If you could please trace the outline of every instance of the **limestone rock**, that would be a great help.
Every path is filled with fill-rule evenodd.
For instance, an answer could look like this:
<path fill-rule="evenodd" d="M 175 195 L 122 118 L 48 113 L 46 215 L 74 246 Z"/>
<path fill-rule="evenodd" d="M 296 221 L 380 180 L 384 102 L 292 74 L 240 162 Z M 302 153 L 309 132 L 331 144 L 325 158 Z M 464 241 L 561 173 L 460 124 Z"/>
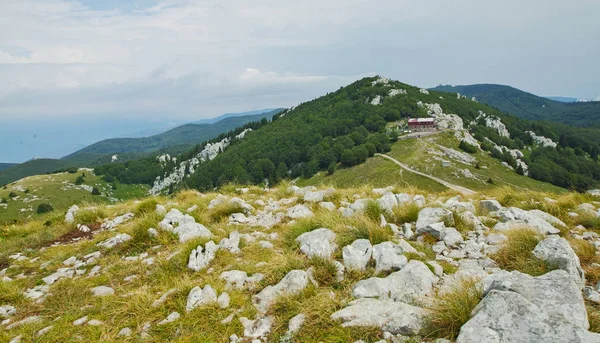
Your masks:
<path fill-rule="evenodd" d="M 408 260 L 404 255 L 403 249 L 399 246 L 391 242 L 383 242 L 372 247 L 372 255 L 376 263 L 376 272 L 393 270 L 397 270 L 403 267 L 407 264 Z"/>
<path fill-rule="evenodd" d="M 203 289 L 197 286 L 192 289 L 188 295 L 187 300 L 186 307 L 186 311 L 190 311 L 198 307 L 217 302 L 217 293 L 210 285 L 206 285 Z"/>
<path fill-rule="evenodd" d="M 309 210 L 305 205 L 299 204 L 288 209 L 287 214 L 287 216 L 293 219 L 298 219 L 311 216 L 313 215 L 312 211 Z"/>
<path fill-rule="evenodd" d="M 175 321 L 179 319 L 182 316 L 177 312 L 172 312 L 172 313 L 168 315 L 165 319 L 159 322 L 158 325 L 162 325 L 170 323 Z"/>
<path fill-rule="evenodd" d="M 412 302 L 431 295 L 433 291 L 433 287 L 439 280 L 422 261 L 412 260 L 399 271 L 391 274 L 385 278 L 378 278 L 374 277 L 360 281 L 354 286 L 352 293 L 354 297 L 361 298 L 370 298 L 389 299 L 411 303 Z"/>
<path fill-rule="evenodd" d="M 275 301 L 277 297 L 285 295 L 294 295 L 299 293 L 305 289 L 308 285 L 308 275 L 306 271 L 302 270 L 292 270 L 276 285 L 266 287 L 259 293 L 253 297 L 253 303 L 260 312 L 266 312 L 271 305 Z"/>
<path fill-rule="evenodd" d="M 270 331 L 273 324 L 274 319 L 269 316 L 262 318 L 258 318 L 254 320 L 250 320 L 244 317 L 239 318 L 240 322 L 244 328 L 244 337 L 255 338 L 261 338 L 265 337 Z"/>
<path fill-rule="evenodd" d="M 113 237 L 106 240 L 97 244 L 97 246 L 102 247 L 109 249 L 115 247 L 115 246 L 127 241 L 131 240 L 132 238 L 129 234 L 119 233 Z"/>
<path fill-rule="evenodd" d="M 193 270 L 197 272 L 207 267 L 210 262 L 215 258 L 216 253 L 219 248 L 213 241 L 210 241 L 205 244 L 205 247 L 199 246 L 194 250 L 190 254 L 188 264 L 188 268 Z"/>
<path fill-rule="evenodd" d="M 350 245 L 343 247 L 342 254 L 345 267 L 349 269 L 361 270 L 365 270 L 368 263 L 371 258 L 372 254 L 373 247 L 368 239 L 357 239 Z"/>
<path fill-rule="evenodd" d="M 340 318 L 343 322 L 342 327 L 352 327 L 356 326 L 363 327 L 379 327 L 384 331 L 396 334 L 411 335 L 415 335 L 419 333 L 423 327 L 426 311 L 419 307 L 413 306 L 402 302 L 390 300 L 364 299 L 357 299 L 349 303 L 347 307 L 332 314 L 331 318 L 335 320 Z"/>
<path fill-rule="evenodd" d="M 105 286 L 99 286 L 91 289 L 93 296 L 101 297 L 114 295 L 114 293 L 115 293 L 113 288 Z"/>
<path fill-rule="evenodd" d="M 418 215 L 418 219 L 416 224 L 417 234 L 419 229 L 423 229 L 428 225 L 437 223 L 441 222 L 443 223 L 447 222 L 450 224 L 454 224 L 453 213 L 447 209 L 441 208 L 423 208 Z"/>
<path fill-rule="evenodd" d="M 540 241 L 534 250 L 533 254 L 555 268 L 561 269 L 566 271 L 581 290 L 585 285 L 585 279 L 584 272 L 580 264 L 579 258 L 566 240 L 557 236 L 551 236 L 541 241 Z"/>
<path fill-rule="evenodd" d="M 300 243 L 300 250 L 310 258 L 315 257 L 325 258 L 329 259 L 337 247 L 335 242 L 336 236 L 334 232 L 325 228 L 321 228 L 308 232 L 304 233 L 297 237 L 296 241 Z"/>

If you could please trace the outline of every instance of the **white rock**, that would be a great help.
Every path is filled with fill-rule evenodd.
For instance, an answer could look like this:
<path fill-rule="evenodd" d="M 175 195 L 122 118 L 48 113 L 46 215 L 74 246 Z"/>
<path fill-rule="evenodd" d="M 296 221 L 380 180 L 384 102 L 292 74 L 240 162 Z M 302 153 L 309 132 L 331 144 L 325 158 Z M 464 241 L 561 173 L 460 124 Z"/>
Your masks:
<path fill-rule="evenodd" d="M 194 250 L 190 254 L 188 264 L 188 268 L 193 270 L 197 272 L 207 267 L 210 262 L 215 258 L 216 251 L 220 248 L 212 241 L 210 241 L 205 244 L 205 247 L 199 246 Z"/>
<path fill-rule="evenodd" d="M 115 246 L 127 241 L 131 240 L 132 238 L 129 234 L 119 233 L 113 237 L 106 240 L 97 244 L 97 246 L 102 247 L 109 249 L 115 247 Z"/>
<path fill-rule="evenodd" d="M 180 314 L 177 312 L 173 312 L 167 316 L 167 318 L 159 322 L 158 325 L 162 325 L 173 322 L 179 319 L 180 318 Z"/>
<path fill-rule="evenodd" d="M 433 287 L 439 280 L 422 261 L 412 260 L 399 271 L 391 274 L 385 278 L 377 278 L 375 277 L 360 281 L 354 286 L 352 293 L 354 297 L 361 298 L 370 298 L 389 299 L 411 303 L 417 301 L 421 301 L 432 295 Z"/>
<path fill-rule="evenodd" d="M 157 230 L 153 228 L 149 228 L 148 231 L 147 231 L 150 236 L 156 237 L 158 236 L 158 232 Z"/>
<path fill-rule="evenodd" d="M 163 205 L 159 204 L 157 204 L 155 209 L 155 213 L 159 215 L 163 215 L 163 216 L 167 213 L 166 209 Z"/>
<path fill-rule="evenodd" d="M 293 295 L 298 294 L 306 288 L 308 284 L 308 275 L 306 271 L 300 270 L 292 270 L 276 285 L 266 287 L 259 293 L 252 298 L 254 304 L 260 312 L 266 312 L 276 299 L 278 296 Z"/>
<path fill-rule="evenodd" d="M 319 205 L 320 207 L 331 211 L 335 211 L 336 209 L 336 205 L 334 203 L 330 202 L 320 202 Z"/>
<path fill-rule="evenodd" d="M 549 236 L 538 243 L 533 252 L 534 255 L 547 263 L 554 268 L 564 270 L 570 275 L 572 279 L 578 286 L 581 290 L 585 285 L 585 276 L 580 264 L 579 258 L 566 240 L 557 236 Z"/>
<path fill-rule="evenodd" d="M 105 286 L 99 286 L 91 289 L 93 296 L 101 297 L 114 295 L 114 293 L 115 293 L 113 288 Z"/>
<path fill-rule="evenodd" d="M 197 286 L 192 289 L 188 295 L 187 300 L 186 307 L 186 311 L 190 311 L 200 306 L 216 303 L 217 301 L 217 293 L 210 285 L 206 285 L 203 289 Z"/>
<path fill-rule="evenodd" d="M 88 321 L 88 317 L 86 316 L 84 316 L 74 321 L 73 324 L 75 326 L 79 326 L 84 324 Z"/>
<path fill-rule="evenodd" d="M 307 317 L 303 314 L 299 314 L 290 319 L 290 320 L 288 324 L 288 333 L 293 334 L 299 332 Z"/>
<path fill-rule="evenodd" d="M 228 238 L 223 238 L 218 244 L 221 250 L 222 249 L 229 250 L 230 252 L 235 254 L 240 253 L 239 242 L 240 244 L 240 235 L 238 231 L 234 231 L 230 233 Z"/>
<path fill-rule="evenodd" d="M 296 238 L 296 242 L 300 242 L 300 250 L 310 258 L 315 257 L 325 258 L 329 259 L 337 247 L 335 242 L 336 236 L 334 232 L 325 228 L 321 228 L 308 232 L 304 233 Z"/>
<path fill-rule="evenodd" d="M 255 338 L 261 338 L 265 337 L 270 331 L 273 324 L 274 319 L 268 315 L 267 317 L 250 320 L 244 317 L 239 318 L 240 322 L 244 328 L 244 337 Z"/>
<path fill-rule="evenodd" d="M 350 245 L 343 247 L 342 254 L 345 267 L 349 269 L 361 270 L 365 270 L 368 263 L 371 258 L 372 254 L 373 247 L 368 239 L 357 239 Z"/>
<path fill-rule="evenodd" d="M 287 216 L 293 219 L 298 219 L 306 217 L 312 216 L 313 214 L 307 207 L 301 204 L 298 204 L 288 209 L 287 214 Z"/>
<path fill-rule="evenodd" d="M 16 308 L 10 305 L 3 305 L 1 306 L 0 307 L 0 318 L 8 318 L 16 314 Z"/>
<path fill-rule="evenodd" d="M 388 192 L 383 195 L 376 201 L 380 208 L 389 213 L 391 213 L 394 207 L 398 206 L 398 201 L 396 197 L 392 192 Z"/>
<path fill-rule="evenodd" d="M 51 330 L 52 330 L 54 326 L 48 326 L 39 330 L 36 334 L 37 337 L 43 336 Z"/>
<path fill-rule="evenodd" d="M 229 307 L 230 303 L 230 298 L 228 294 L 229 293 L 224 292 L 217 298 L 217 302 L 220 308 L 224 308 L 222 309 Z"/>
<path fill-rule="evenodd" d="M 376 263 L 376 271 L 377 273 L 382 271 L 397 270 L 403 267 L 407 264 L 408 260 L 404 255 L 403 249 L 399 246 L 390 242 L 384 242 L 373 246 L 372 253 L 373 258 Z"/>
<path fill-rule="evenodd" d="M 447 209 L 441 208 L 423 208 L 418 215 L 418 219 L 416 224 L 417 234 L 419 234 L 419 230 L 424 228 L 428 225 L 443 222 L 443 223 L 447 222 L 450 224 L 454 223 L 453 213 Z"/>
<path fill-rule="evenodd" d="M 77 205 L 72 205 L 67 212 L 65 216 L 65 222 L 70 224 L 74 223 L 75 219 L 75 215 L 79 208 Z"/>
<path fill-rule="evenodd" d="M 358 299 L 349 303 L 347 307 L 332 314 L 331 318 L 334 320 L 341 319 L 343 327 L 378 327 L 387 332 L 395 334 L 412 335 L 418 334 L 421 330 L 424 324 L 424 318 L 427 312 L 420 307 L 412 306 L 402 302 L 390 300 L 364 299 Z"/>
<path fill-rule="evenodd" d="M 170 289 L 166 292 L 158 299 L 153 302 L 152 307 L 158 307 L 164 304 L 170 295 L 176 292 L 178 290 L 175 288 L 171 288 L 173 289 Z"/>
<path fill-rule="evenodd" d="M 87 324 L 91 326 L 100 326 L 104 324 L 102 321 L 95 319 L 91 319 L 93 320 L 90 320 Z"/>
<path fill-rule="evenodd" d="M 130 337 L 132 333 L 132 330 L 130 328 L 126 327 L 122 329 L 121 329 L 118 334 L 119 337 Z"/>

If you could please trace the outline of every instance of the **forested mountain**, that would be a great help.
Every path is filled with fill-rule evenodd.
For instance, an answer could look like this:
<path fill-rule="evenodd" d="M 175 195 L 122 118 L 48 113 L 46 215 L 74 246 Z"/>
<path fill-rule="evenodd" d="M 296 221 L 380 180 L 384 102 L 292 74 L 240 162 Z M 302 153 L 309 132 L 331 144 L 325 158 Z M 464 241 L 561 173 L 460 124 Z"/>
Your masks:
<path fill-rule="evenodd" d="M 14 166 L 18 164 L 12 163 L 0 163 L 0 171 L 2 171 L 3 170 Z"/>
<path fill-rule="evenodd" d="M 543 120 L 566 124 L 583 127 L 600 127 L 600 102 L 561 102 L 542 97 L 508 86 L 493 84 L 477 84 L 473 85 L 466 85 L 456 86 L 446 85 L 433 88 L 431 90 L 444 92 L 459 93 L 469 98 L 475 97 L 477 101 L 487 104 L 500 110 L 517 116 L 524 119 Z"/>
<path fill-rule="evenodd" d="M 195 145 L 215 137 L 222 133 L 226 132 L 250 122 L 273 116 L 278 110 L 270 110 L 265 112 L 239 116 L 235 114 L 225 115 L 217 118 L 223 118 L 213 123 L 199 124 L 188 124 L 177 127 L 160 134 L 141 138 L 117 138 L 104 140 L 93 144 L 63 158 L 67 160 L 85 164 L 93 163 L 100 160 L 104 163 L 110 162 L 112 155 L 117 155 L 122 161 L 142 157 L 150 153 L 161 153 L 178 154 L 192 149 Z"/>
<path fill-rule="evenodd" d="M 499 111 L 486 105 L 445 93 L 430 91 L 383 78 L 373 77 L 360 80 L 336 91 L 276 115 L 271 123 L 262 123 L 256 126 L 241 139 L 235 138 L 241 129 L 213 140 L 215 145 L 219 139 L 226 139 L 226 143 L 207 159 L 200 158 L 206 146 L 201 146 L 178 159 L 183 164 L 166 166 L 156 161 L 146 160 L 143 169 L 133 164 L 96 169 L 98 173 L 127 182 L 144 182 L 171 177 L 170 170 L 177 169 L 182 182 L 179 186 L 206 190 L 232 182 L 241 183 L 275 183 L 284 178 L 309 177 L 323 169 L 332 174 L 339 164 L 349 166 L 360 163 L 377 152 L 387 152 L 398 133 L 388 128 L 391 122 L 408 117 L 434 116 L 440 126 L 456 130 L 457 135 L 464 135 L 465 144 L 480 146 L 516 172 L 563 187 L 583 190 L 597 184 L 600 179 L 600 166 L 598 162 L 600 131 L 544 122 L 528 121 Z M 196 163 L 186 163 L 195 158 Z M 472 148 L 462 146 L 466 151 Z"/>
<path fill-rule="evenodd" d="M 226 113 L 217 117 L 199 120 L 193 122 L 190 124 L 213 124 L 228 118 L 242 117 L 246 117 L 251 116 L 262 114 L 267 114 L 273 112 L 277 112 L 283 110 L 283 108 L 269 108 L 265 109 L 235 113 Z"/>
<path fill-rule="evenodd" d="M 28 176 L 50 173 L 60 169 L 64 169 L 70 167 L 75 166 L 74 162 L 55 159 L 35 159 L 23 163 L 15 165 L 0 171 L 0 185 L 4 185 Z"/>

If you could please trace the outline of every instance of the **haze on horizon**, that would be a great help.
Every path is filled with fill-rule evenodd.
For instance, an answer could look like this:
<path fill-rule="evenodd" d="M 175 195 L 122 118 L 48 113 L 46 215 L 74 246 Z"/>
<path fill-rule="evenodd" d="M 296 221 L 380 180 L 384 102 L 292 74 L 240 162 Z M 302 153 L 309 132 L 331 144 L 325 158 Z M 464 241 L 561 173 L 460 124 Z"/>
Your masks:
<path fill-rule="evenodd" d="M 373 1 L 343 0 L 290 2 L 272 1 L 96 0 L 21 0 L 0 2 L 0 138 L 0 162 L 20 162 L 34 156 L 60 157 L 76 146 L 127 133 L 115 129 L 122 122 L 129 132 L 148 130 L 149 123 L 172 124 L 261 108 L 288 107 L 334 90 L 364 76 L 378 74 L 422 87 L 445 84 L 497 83 L 510 85 L 539 95 L 600 99 L 600 20 L 600 2 L 593 0 L 557 1 L 522 1 L 484 2 L 475 0 Z M 71 138 L 70 143 L 51 148 L 54 135 Z M 50 137 L 44 142 L 31 138 L 44 135 Z M 95 124 L 98 138 L 91 133 Z M 24 136 L 21 146 L 16 135 Z"/>

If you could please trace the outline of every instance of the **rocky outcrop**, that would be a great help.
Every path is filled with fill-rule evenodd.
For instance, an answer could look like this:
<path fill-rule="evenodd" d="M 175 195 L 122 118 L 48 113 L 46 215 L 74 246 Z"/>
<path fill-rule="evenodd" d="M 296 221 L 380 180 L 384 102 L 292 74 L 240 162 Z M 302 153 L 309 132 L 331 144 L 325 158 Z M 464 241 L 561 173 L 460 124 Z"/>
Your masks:
<path fill-rule="evenodd" d="M 354 241 L 351 245 L 346 246 L 342 249 L 342 253 L 344 265 L 347 269 L 361 270 L 365 270 L 368 263 L 371 258 L 372 254 L 373 247 L 368 239 L 359 239 Z"/>
<path fill-rule="evenodd" d="M 580 263 L 579 258 L 566 240 L 558 236 L 551 236 L 539 242 L 533 252 L 535 256 L 544 261 L 552 268 L 561 269 L 567 272 L 576 285 L 581 289 L 585 286 L 585 275 Z"/>
<path fill-rule="evenodd" d="M 477 306 L 473 312 L 472 317 L 461 329 L 456 343 L 492 342 L 490 343 L 510 342 L 522 343 L 537 342 L 600 342 L 600 335 L 587 332 L 589 326 L 585 305 L 579 287 L 573 282 L 571 276 L 565 271 L 559 269 L 538 277 L 534 277 L 514 271 L 510 272 L 502 271 L 491 275 L 482 281 L 484 298 Z"/>
<path fill-rule="evenodd" d="M 297 237 L 296 240 L 300 245 L 300 250 L 310 258 L 313 257 L 317 257 L 329 259 L 337 247 L 335 242 L 336 236 L 334 232 L 325 228 L 321 228 L 308 232 L 304 233 Z"/>

